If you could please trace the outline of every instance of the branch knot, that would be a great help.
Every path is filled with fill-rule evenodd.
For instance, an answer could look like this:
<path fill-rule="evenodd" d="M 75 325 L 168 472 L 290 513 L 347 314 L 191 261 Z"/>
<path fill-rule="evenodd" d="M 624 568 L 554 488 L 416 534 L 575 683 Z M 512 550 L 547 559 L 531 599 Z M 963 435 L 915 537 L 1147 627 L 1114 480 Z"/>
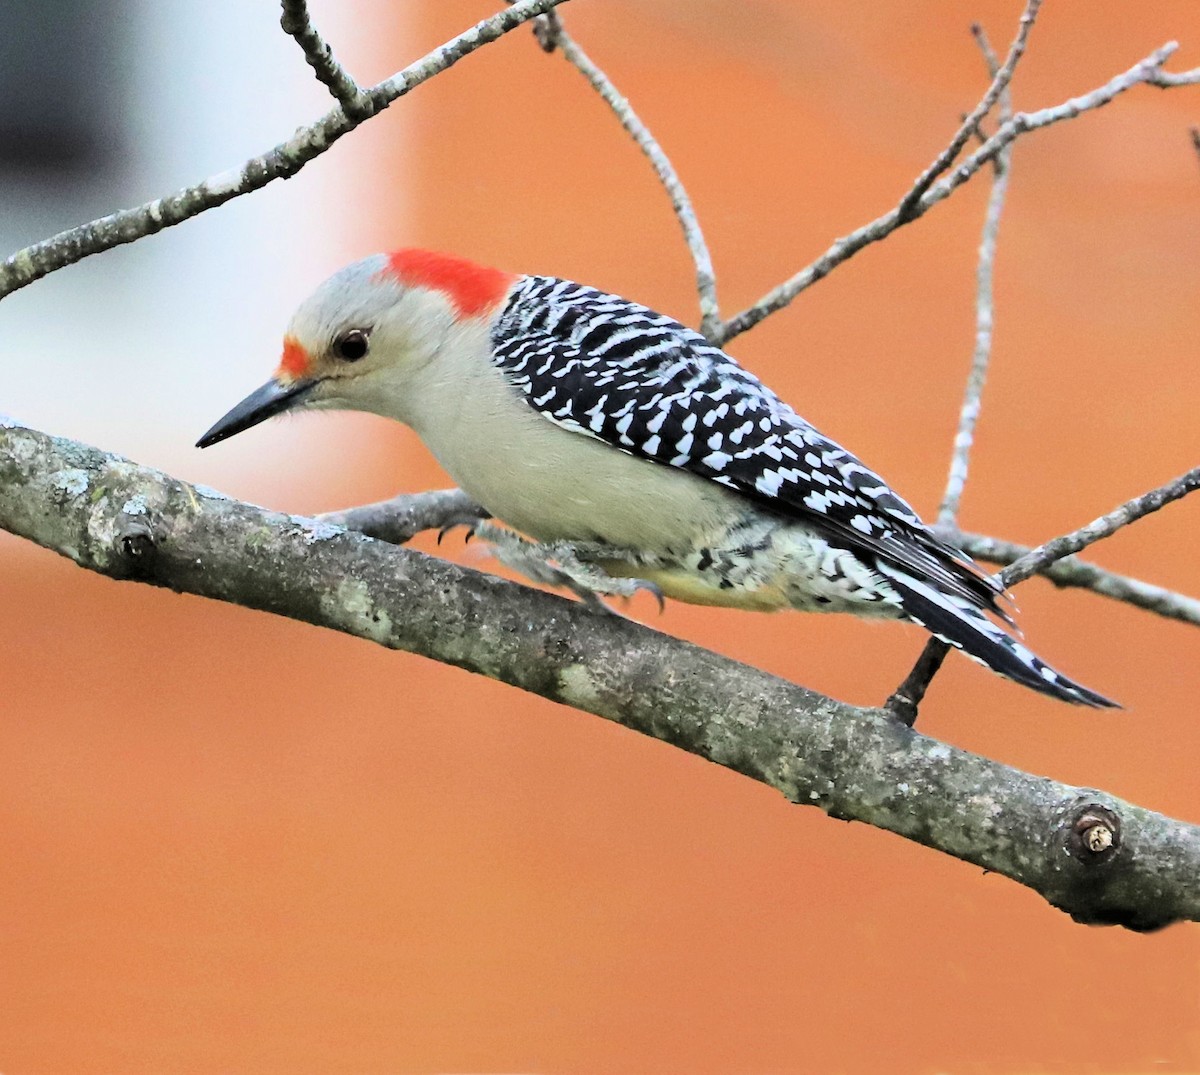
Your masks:
<path fill-rule="evenodd" d="M 1065 840 L 1066 850 L 1078 861 L 1090 867 L 1109 862 L 1121 849 L 1121 820 L 1118 814 L 1108 807 L 1098 803 L 1088 802 L 1075 808 L 1073 819 L 1069 819 L 1066 827 Z"/>

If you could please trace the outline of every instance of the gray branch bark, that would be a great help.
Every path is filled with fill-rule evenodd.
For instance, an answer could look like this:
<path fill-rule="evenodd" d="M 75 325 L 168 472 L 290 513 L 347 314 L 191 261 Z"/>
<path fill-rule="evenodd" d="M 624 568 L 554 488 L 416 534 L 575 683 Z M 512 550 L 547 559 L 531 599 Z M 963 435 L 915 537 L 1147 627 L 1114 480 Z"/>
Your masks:
<path fill-rule="evenodd" d="M 230 602 L 326 627 L 456 666 L 624 725 L 770 785 L 794 803 L 816 806 L 834 818 L 863 821 L 1025 884 L 1079 921 L 1149 931 L 1179 920 L 1200 920 L 1200 829 L 1099 792 L 1033 776 L 929 738 L 891 720 L 882 710 L 852 707 L 626 620 L 593 612 L 584 606 L 344 530 L 325 521 L 271 513 L 69 440 L 10 424 L 0 428 L 0 527 L 60 553 L 92 571 Z"/>
<path fill-rule="evenodd" d="M 955 527 L 962 496 L 969 473 L 969 462 L 991 355 L 994 324 L 993 278 L 998 232 L 1010 178 L 1012 149 L 1011 145 L 993 159 L 993 179 L 979 247 L 976 277 L 976 322 L 975 343 L 953 448 L 947 482 L 937 517 L 939 525 Z M 1005 64 L 1001 68 L 981 25 L 971 27 L 993 80 L 989 90 L 974 112 L 965 118 L 944 166 L 948 165 L 966 143 L 966 134 L 974 130 L 984 144 L 987 139 L 980 125 L 983 118 L 998 101 L 1001 124 L 1012 120 L 1011 94 L 1008 88 L 1040 5 L 1040 0 L 1029 0 Z M 887 701 L 887 709 L 898 719 L 913 727 L 926 691 L 947 657 L 950 645 L 938 637 L 929 638 L 914 666 Z M 924 191 L 918 184 L 908 202 Z M 930 173 L 926 188 L 936 173 Z"/>
<path fill-rule="evenodd" d="M 282 0 L 281 28 L 295 39 L 300 46 L 317 79 L 328 88 L 332 96 L 339 102 L 347 116 L 353 119 L 365 119 L 371 109 L 370 99 L 353 78 L 334 57 L 331 46 L 325 41 L 313 23 L 307 7 L 307 0 Z"/>
<path fill-rule="evenodd" d="M 948 169 L 973 135 L 980 130 L 981 122 L 998 102 L 1005 100 L 1017 66 L 1024 54 L 1029 36 L 1043 0 L 1027 0 L 1025 9 L 1019 21 L 1019 28 L 1002 66 L 994 61 L 994 55 L 982 35 L 977 37 L 991 68 L 992 81 L 980 102 L 965 118 L 948 146 L 918 178 L 899 206 L 901 217 L 910 214 L 934 180 Z M 1005 121 L 1011 117 L 1011 109 L 1005 108 L 1001 118 Z"/>
<path fill-rule="evenodd" d="M 1038 567 L 1037 574 L 1048 579 L 1058 587 L 1087 589 L 1098 594 L 1169 618 L 1200 626 L 1200 600 L 1133 578 L 1108 571 L 1072 555 Z M 942 531 L 943 536 L 974 558 L 1003 565 L 1011 564 L 1028 556 L 1034 551 L 1031 547 L 989 536 L 952 530 Z"/>

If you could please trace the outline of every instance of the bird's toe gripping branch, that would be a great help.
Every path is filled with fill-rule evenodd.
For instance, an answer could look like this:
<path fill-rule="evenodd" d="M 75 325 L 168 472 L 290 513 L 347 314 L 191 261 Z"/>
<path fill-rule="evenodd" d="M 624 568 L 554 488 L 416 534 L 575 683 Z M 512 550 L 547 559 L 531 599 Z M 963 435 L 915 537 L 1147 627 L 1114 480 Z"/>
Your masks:
<path fill-rule="evenodd" d="M 500 562 L 532 581 L 542 585 L 564 588 L 594 609 L 616 615 L 615 611 L 603 602 L 602 597 L 629 598 L 642 591 L 649 592 L 658 600 L 661 611 L 664 604 L 662 592 L 656 584 L 645 579 L 613 576 L 596 561 L 638 562 L 638 556 L 633 552 L 598 543 L 555 542 L 535 543 L 506 528 L 484 520 L 470 522 L 470 534 L 486 542 Z"/>

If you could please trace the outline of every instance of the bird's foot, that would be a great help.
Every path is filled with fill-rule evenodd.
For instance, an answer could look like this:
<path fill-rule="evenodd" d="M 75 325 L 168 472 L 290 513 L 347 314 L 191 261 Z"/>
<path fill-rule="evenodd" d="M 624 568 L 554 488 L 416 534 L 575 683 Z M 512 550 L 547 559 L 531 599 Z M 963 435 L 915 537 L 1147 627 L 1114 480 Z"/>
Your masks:
<path fill-rule="evenodd" d="M 565 588 L 594 609 L 611 614 L 617 614 L 600 599 L 607 596 L 629 598 L 642 591 L 649 592 L 658 600 L 661 610 L 664 604 L 662 592 L 656 584 L 645 579 L 613 576 L 596 561 L 642 562 L 635 552 L 600 543 L 578 543 L 566 541 L 539 543 L 528 540 L 513 531 L 484 520 L 475 520 L 465 524 L 470 526 L 469 538 L 475 536 L 489 544 L 498 560 L 530 580 L 543 585 Z"/>
<path fill-rule="evenodd" d="M 463 514 L 453 514 L 438 528 L 436 541 L 439 546 L 447 535 L 460 527 L 464 527 L 467 531 L 464 540 L 468 543 L 477 534 L 479 527 L 491 517 L 473 512 L 468 512 Z"/>

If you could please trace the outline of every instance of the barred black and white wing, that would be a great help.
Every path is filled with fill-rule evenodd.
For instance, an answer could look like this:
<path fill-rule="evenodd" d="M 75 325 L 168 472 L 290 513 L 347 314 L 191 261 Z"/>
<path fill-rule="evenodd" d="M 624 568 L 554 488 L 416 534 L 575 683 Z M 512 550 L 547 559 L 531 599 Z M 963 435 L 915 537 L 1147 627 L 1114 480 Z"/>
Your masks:
<path fill-rule="evenodd" d="M 890 579 L 908 616 L 1000 671 L 1039 690 L 1086 704 L 1106 704 L 1106 700 L 1058 675 L 982 613 L 1013 621 L 998 603 L 1003 587 L 935 536 L 884 480 L 838 444 L 823 436 L 754 376 L 695 331 L 641 305 L 584 285 L 552 277 L 526 276 L 517 283 L 492 329 L 494 360 L 506 379 L 542 416 L 567 429 L 605 441 L 619 450 L 719 482 L 783 517 L 801 522 L 864 560 Z"/>
<path fill-rule="evenodd" d="M 818 432 L 759 380 L 693 330 L 635 303 L 571 282 L 545 277 L 528 277 L 517 287 L 492 336 L 496 359 L 510 384 L 520 389 L 531 406 L 559 425 L 600 439 L 635 455 L 687 470 L 723 484 L 781 514 L 799 518 L 852 549 L 864 551 L 924 576 L 949 592 L 1004 616 L 995 603 L 1002 587 L 935 537 L 912 508 L 853 455 Z"/>

